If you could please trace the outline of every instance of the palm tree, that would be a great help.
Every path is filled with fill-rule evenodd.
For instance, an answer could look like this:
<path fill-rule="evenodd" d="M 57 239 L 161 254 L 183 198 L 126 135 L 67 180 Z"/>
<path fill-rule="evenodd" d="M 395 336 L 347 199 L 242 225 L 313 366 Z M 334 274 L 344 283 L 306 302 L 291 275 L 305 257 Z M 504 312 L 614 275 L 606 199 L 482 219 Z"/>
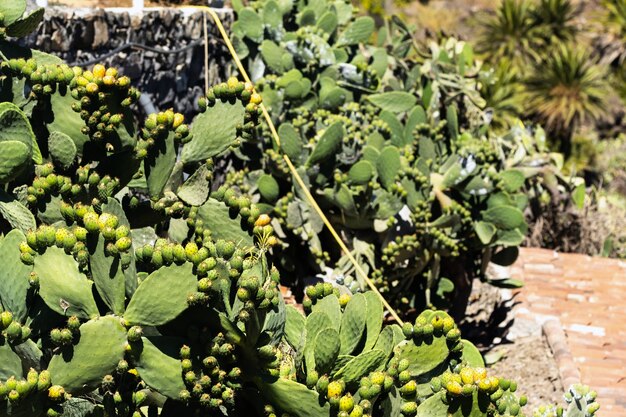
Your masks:
<path fill-rule="evenodd" d="M 499 8 L 495 11 L 495 15 L 491 15 L 481 19 L 482 30 L 476 48 L 478 52 L 484 54 L 490 62 L 496 62 L 503 58 L 509 59 L 516 65 L 522 65 L 539 60 L 538 52 L 543 41 L 541 34 L 536 25 L 533 15 L 531 2 L 527 0 L 503 0 Z"/>
<path fill-rule="evenodd" d="M 583 123 L 595 121 L 601 118 L 608 106 L 608 97 L 611 90 L 607 77 L 606 67 L 599 65 L 585 50 L 563 44 L 556 48 L 544 61 L 539 64 L 525 81 L 527 100 L 527 109 L 552 132 L 553 137 L 559 142 L 561 152 L 568 156 L 571 152 L 571 141 L 574 131 Z"/>

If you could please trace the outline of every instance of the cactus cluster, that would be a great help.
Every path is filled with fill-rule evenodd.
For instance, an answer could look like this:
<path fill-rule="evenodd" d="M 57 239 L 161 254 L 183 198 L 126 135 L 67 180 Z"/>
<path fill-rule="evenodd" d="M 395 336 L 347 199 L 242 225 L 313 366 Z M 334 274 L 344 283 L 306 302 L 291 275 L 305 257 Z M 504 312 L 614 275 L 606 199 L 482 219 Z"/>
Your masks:
<path fill-rule="evenodd" d="M 525 402 L 510 381 L 486 376 L 479 352 L 463 338 L 452 317 L 443 311 L 426 310 L 410 323 L 385 326 L 382 302 L 376 294 L 328 281 L 305 289 L 304 313 L 284 302 L 279 285 L 289 262 L 299 262 L 304 256 L 276 256 L 282 246 L 301 252 L 294 235 L 315 249 L 318 261 L 329 263 L 337 255 L 320 242 L 321 224 L 288 181 L 274 148 L 263 161 L 268 173 L 254 167 L 220 176 L 214 160 L 233 154 L 243 156 L 259 148 L 261 94 L 234 78 L 211 88 L 199 102 L 200 112 L 189 127 L 174 110 L 164 110 L 137 124 L 131 109 L 139 94 L 117 70 L 97 65 L 88 70 L 71 69 L 52 57 L 5 41 L 0 44 L 0 84 L 9 87 L 0 94 L 0 182 L 4 187 L 0 203 L 0 254 L 0 416 L 132 416 L 294 416 L 313 417 L 418 416 L 425 417 L 518 415 Z M 389 117 L 380 95 L 369 104 L 343 103 L 335 113 L 323 108 L 293 111 L 297 118 L 280 126 L 286 149 L 300 149 L 301 170 L 343 232 L 353 233 L 358 259 L 368 260 L 374 275 L 391 273 L 399 251 L 415 251 L 424 244 L 417 238 L 364 240 L 373 221 L 382 236 L 395 230 L 398 204 L 410 206 L 409 221 L 417 233 L 439 243 L 432 255 L 440 264 L 456 239 L 434 229 L 472 227 L 477 218 L 494 223 L 495 235 L 518 224 L 488 210 L 507 208 L 518 176 L 488 169 L 500 155 L 470 133 L 458 132 L 451 109 L 446 123 L 434 124 L 418 115 L 426 111 L 417 105 L 407 120 Z M 498 201 L 479 212 L 466 207 L 458 180 L 464 168 L 465 149 L 499 192 Z M 320 22 L 328 29 L 336 12 L 348 26 L 335 42 L 349 46 L 365 40 L 369 23 L 358 19 L 348 23 L 353 10 L 336 2 Z M 578 386 L 571 393 L 570 409 L 592 415 L 597 409 L 593 394 Z M 322 32 L 309 27 L 299 32 L 297 42 L 319 55 L 326 46 L 315 42 Z M 20 1 L 0 4 L 7 30 L 21 19 Z M 384 264 L 377 264 L 370 251 L 377 244 L 386 250 Z M 249 25 L 240 25 L 254 38 L 257 19 L 248 12 Z M 409 184 L 431 185 L 420 200 Z M 431 157 L 423 160 L 419 144 L 430 141 Z M 304 11 L 299 22 L 314 20 L 316 11 Z M 405 123 L 407 137 L 397 135 L 399 122 Z M 219 176 L 226 179 L 224 184 L 213 184 Z"/>

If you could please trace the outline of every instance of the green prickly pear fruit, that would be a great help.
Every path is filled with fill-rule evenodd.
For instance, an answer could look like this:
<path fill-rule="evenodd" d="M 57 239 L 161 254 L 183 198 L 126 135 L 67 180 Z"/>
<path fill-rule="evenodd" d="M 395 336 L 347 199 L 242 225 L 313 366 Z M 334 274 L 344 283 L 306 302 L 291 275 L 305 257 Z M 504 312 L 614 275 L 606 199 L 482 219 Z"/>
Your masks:
<path fill-rule="evenodd" d="M 339 409 L 340 411 L 351 412 L 355 405 L 354 400 L 351 394 L 347 394 L 343 396 L 342 396 L 339 402 Z"/>
<path fill-rule="evenodd" d="M 416 392 L 417 388 L 417 384 L 414 380 L 410 380 L 401 387 L 399 391 L 403 397 L 408 397 L 413 396 Z"/>
<path fill-rule="evenodd" d="M 405 322 L 402 327 L 402 331 L 406 339 L 411 339 L 413 336 L 414 332 L 414 328 L 412 324 L 408 322 Z"/>
<path fill-rule="evenodd" d="M 307 372 L 306 381 L 306 385 L 311 389 L 316 386 L 319 380 L 319 375 L 316 370 L 311 370 Z"/>
<path fill-rule="evenodd" d="M 26 241 L 30 247 L 34 250 L 38 249 L 37 234 L 33 231 L 28 231 L 26 235 Z"/>
<path fill-rule="evenodd" d="M 12 341 L 16 341 L 21 339 L 22 333 L 22 328 L 20 324 L 15 321 L 14 321 L 9 324 L 9 325 L 6 330 L 6 334 L 8 339 Z"/>
<path fill-rule="evenodd" d="M 31 328 L 28 326 L 25 325 L 21 327 L 21 335 L 20 339 L 22 342 L 27 340 L 30 336 L 32 332 Z"/>
<path fill-rule="evenodd" d="M 327 393 L 330 382 L 328 376 L 326 375 L 322 375 L 324 376 L 319 377 L 317 382 L 316 384 L 316 388 L 319 393 Z"/>
<path fill-rule="evenodd" d="M 30 392 L 31 388 L 31 386 L 28 381 L 24 380 L 21 380 L 17 382 L 16 390 L 17 392 L 20 396 L 24 396 L 26 395 Z"/>
<path fill-rule="evenodd" d="M 83 223 L 85 227 L 86 230 L 91 233 L 96 233 L 100 231 L 100 228 L 98 220 L 99 220 L 99 216 L 97 213 L 93 212 L 88 212 L 84 215 L 83 219 Z"/>
<path fill-rule="evenodd" d="M 447 332 L 446 335 L 446 339 L 448 342 L 455 343 L 459 341 L 461 337 L 461 333 L 459 329 L 455 328 L 454 328 Z"/>
<path fill-rule="evenodd" d="M 139 326 L 134 326 L 129 329 L 127 333 L 127 337 L 129 342 L 138 342 L 140 341 L 143 334 L 142 328 Z"/>
<path fill-rule="evenodd" d="M 71 344 L 73 339 L 73 335 L 71 331 L 69 329 L 65 328 L 66 329 L 61 329 L 60 333 L 61 339 L 61 344 L 66 345 L 67 345 Z"/>
<path fill-rule="evenodd" d="M 124 252 L 128 251 L 131 247 L 132 246 L 132 242 L 130 238 L 128 237 L 121 237 L 116 241 L 115 245 L 119 252 Z"/>
<path fill-rule="evenodd" d="M 5 311 L 0 314 L 0 321 L 2 325 L 2 329 L 7 329 L 9 326 L 13 321 L 13 316 L 11 312 Z"/>
<path fill-rule="evenodd" d="M 401 413 L 403 416 L 410 417 L 415 416 L 417 413 L 417 407 L 418 407 L 416 402 L 410 401 L 412 402 L 407 402 L 402 405 L 401 408 Z"/>
<path fill-rule="evenodd" d="M 45 370 L 44 370 L 39 373 L 39 375 L 37 383 L 37 390 L 39 391 L 43 391 L 48 389 L 51 385 L 51 379 L 49 371 Z"/>
<path fill-rule="evenodd" d="M 191 350 L 189 346 L 185 345 L 183 345 L 180 350 L 180 355 L 181 359 L 190 359 L 191 354 Z"/>
<path fill-rule="evenodd" d="M 8 395 L 8 399 L 11 403 L 15 403 L 19 401 L 20 397 L 20 395 L 17 390 L 11 390 Z"/>
<path fill-rule="evenodd" d="M 26 379 L 31 386 L 31 387 L 35 387 L 37 385 L 39 377 L 39 374 L 35 369 L 31 368 L 27 374 L 27 378 Z"/>

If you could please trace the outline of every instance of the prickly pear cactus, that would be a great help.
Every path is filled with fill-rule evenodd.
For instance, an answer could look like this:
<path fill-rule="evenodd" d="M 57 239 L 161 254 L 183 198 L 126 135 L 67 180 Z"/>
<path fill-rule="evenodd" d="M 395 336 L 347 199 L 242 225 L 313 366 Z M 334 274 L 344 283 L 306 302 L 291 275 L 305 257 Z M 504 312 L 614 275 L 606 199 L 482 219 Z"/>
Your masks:
<path fill-rule="evenodd" d="M 4 42 L 0 46 L 0 81 L 3 87 L 0 102 L 0 172 L 5 191 L 0 195 L 2 268 L 0 278 L 0 416 L 152 416 L 308 416 L 312 417 L 517 415 L 525 400 L 514 395 L 514 383 L 487 376 L 479 353 L 461 334 L 453 319 L 445 312 L 426 310 L 412 323 L 385 326 L 382 303 L 374 292 L 352 294 L 344 286 L 322 283 L 306 289 L 304 313 L 284 303 L 279 289 L 280 271 L 272 265 L 270 251 L 281 243 L 282 223 L 271 218 L 273 204 L 310 225 L 306 232 L 316 231 L 312 212 L 303 207 L 293 214 L 294 192 L 285 200 L 286 180 L 267 174 L 257 176 L 256 188 L 247 185 L 255 173 L 232 170 L 225 177 L 231 186 L 211 187 L 217 174 L 213 159 L 230 152 L 241 155 L 256 145 L 262 97 L 235 77 L 209 90 L 199 103 L 201 112 L 189 127 L 181 115 L 169 109 L 136 122 L 131 111 L 140 94 L 118 70 L 97 65 L 90 69 L 72 68 L 49 56 Z M 349 114 L 313 113 L 320 118 L 319 133 L 302 121 L 282 127 L 293 150 L 301 149 L 304 176 L 327 189 L 325 207 L 340 208 L 341 224 L 357 221 L 364 201 L 354 195 L 363 191 L 376 199 L 381 191 L 401 200 L 402 178 L 409 177 L 413 148 L 394 142 L 392 119 L 372 108 L 361 120 L 350 122 Z M 368 156 L 343 173 L 337 171 L 336 188 L 326 187 L 322 167 L 350 148 L 369 147 Z M 348 25 L 337 42 L 349 46 L 366 40 L 369 22 L 357 19 Z M 22 18 L 21 2 L 0 2 L 7 35 L 19 33 L 11 27 Z M 572 391 L 571 409 L 593 414 L 595 404 L 590 392 Z M 497 230 L 516 227 L 515 216 L 483 215 Z M 259 38 L 258 17 L 247 11 L 246 37 Z M 450 110 L 445 141 L 461 137 Z M 448 188 L 458 184 L 437 163 L 431 162 Z M 372 139 L 365 147 L 355 133 L 359 122 Z M 331 31 L 334 17 L 326 13 L 319 22 Z M 363 216 L 367 223 L 381 209 L 377 206 Z M 263 16 L 268 23 L 276 20 L 276 8 Z M 314 10 L 302 14 L 302 21 L 315 19 Z M 260 198 L 241 192 L 259 190 Z M 362 258 L 371 258 L 365 243 Z M 347 170 L 349 158 L 339 162 Z"/>

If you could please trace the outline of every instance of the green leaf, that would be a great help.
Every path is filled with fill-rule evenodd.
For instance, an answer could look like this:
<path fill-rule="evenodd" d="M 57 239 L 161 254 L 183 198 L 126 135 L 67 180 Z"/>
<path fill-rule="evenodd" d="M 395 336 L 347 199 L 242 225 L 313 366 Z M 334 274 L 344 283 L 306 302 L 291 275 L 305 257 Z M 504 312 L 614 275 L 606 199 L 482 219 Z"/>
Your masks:
<path fill-rule="evenodd" d="M 62 352 L 53 356 L 48 367 L 52 383 L 56 385 L 61 385 L 69 392 L 75 395 L 89 392 L 101 384 L 103 376 L 112 373 L 116 368 L 120 360 L 124 359 L 125 347 L 127 342 L 126 331 L 118 317 L 106 316 L 90 320 L 80 326 L 80 337 L 78 343 L 71 347 L 70 353 Z"/>
<path fill-rule="evenodd" d="M 523 281 L 515 279 L 509 278 L 505 279 L 498 279 L 488 280 L 488 283 L 493 286 L 498 288 L 515 289 L 522 288 L 524 285 Z"/>
<path fill-rule="evenodd" d="M 491 223 L 499 229 L 509 230 L 521 227 L 525 224 L 524 215 L 520 210 L 514 207 L 506 206 L 498 206 L 486 210 L 482 212 L 483 221 Z"/>
<path fill-rule="evenodd" d="M 192 162 L 203 162 L 207 159 L 218 155 L 229 149 L 237 139 L 237 124 L 243 124 L 244 114 L 244 106 L 239 102 L 232 104 L 228 102 L 217 101 L 213 106 L 207 108 L 205 112 L 200 114 L 194 118 L 191 128 L 192 140 L 183 146 L 181 157 L 185 164 Z"/>
<path fill-rule="evenodd" d="M 417 102 L 417 98 L 412 94 L 399 91 L 393 91 L 378 94 L 374 94 L 367 96 L 367 99 L 375 105 L 383 110 L 389 111 L 393 113 L 398 113 L 405 112 L 413 108 Z"/>
<path fill-rule="evenodd" d="M 79 271 L 77 263 L 72 256 L 65 253 L 63 249 L 55 247 L 49 247 L 44 254 L 35 256 L 34 271 L 38 275 L 40 285 L 39 294 L 47 305 L 54 311 L 62 315 L 70 316 L 75 315 L 81 318 L 89 319 L 98 316 L 99 312 L 92 294 L 92 282 L 88 280 L 86 276 Z"/>
<path fill-rule="evenodd" d="M 185 263 L 181 265 L 172 265 L 162 267 L 150 274 L 138 287 L 129 303 L 124 317 L 129 323 L 133 324 L 159 326 L 172 321 L 188 308 L 187 297 L 197 291 L 197 280 L 192 271 L 192 263 Z"/>
<path fill-rule="evenodd" d="M 342 46 L 347 45 L 353 45 L 367 41 L 375 30 L 375 23 L 372 17 L 366 16 L 361 16 L 352 21 L 344 31 L 340 35 L 337 44 Z"/>
<path fill-rule="evenodd" d="M 181 374 L 182 374 L 181 363 L 179 358 L 179 354 L 182 343 L 177 339 L 165 337 L 143 337 L 141 345 L 138 352 L 132 351 L 137 362 L 136 368 L 142 380 L 151 388 L 165 396 L 173 399 L 177 399 L 181 390 L 185 389 Z"/>
<path fill-rule="evenodd" d="M 512 169 L 501 172 L 499 175 L 500 180 L 503 182 L 505 191 L 511 193 L 516 192 L 524 185 L 525 181 L 525 175 L 520 171 L 515 169 Z"/>
<path fill-rule="evenodd" d="M 492 241 L 496 233 L 497 229 L 493 224 L 483 221 L 479 221 L 474 224 L 474 228 L 481 242 L 485 245 L 489 245 Z"/>

